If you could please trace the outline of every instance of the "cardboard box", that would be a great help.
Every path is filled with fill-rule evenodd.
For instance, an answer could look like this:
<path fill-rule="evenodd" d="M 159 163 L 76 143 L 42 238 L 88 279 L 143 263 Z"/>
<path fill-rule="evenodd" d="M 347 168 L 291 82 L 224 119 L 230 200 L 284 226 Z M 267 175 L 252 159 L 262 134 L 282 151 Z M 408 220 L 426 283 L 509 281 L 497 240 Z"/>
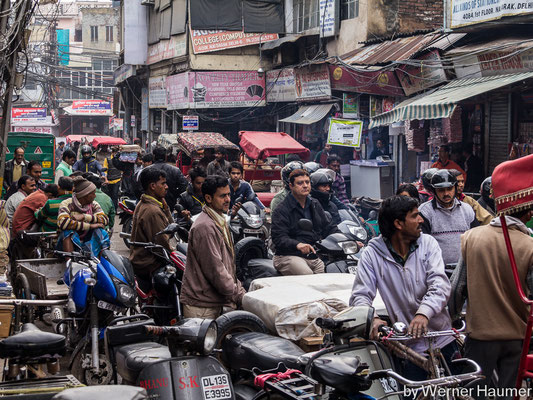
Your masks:
<path fill-rule="evenodd" d="M 14 306 L 8 305 L 0 305 L 0 338 L 5 338 L 10 336 L 11 329 L 11 325 Z"/>

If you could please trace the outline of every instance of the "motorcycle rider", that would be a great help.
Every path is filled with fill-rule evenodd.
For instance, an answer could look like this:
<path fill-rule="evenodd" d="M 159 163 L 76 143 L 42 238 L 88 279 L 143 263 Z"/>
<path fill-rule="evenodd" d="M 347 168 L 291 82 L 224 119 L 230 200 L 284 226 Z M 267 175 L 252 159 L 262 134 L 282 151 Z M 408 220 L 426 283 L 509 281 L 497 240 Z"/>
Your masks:
<path fill-rule="evenodd" d="M 73 167 L 73 171 L 90 172 L 94 173 L 104 178 L 106 175 L 101 164 L 92 156 L 92 149 L 90 145 L 82 145 L 81 152 L 82 158 L 75 163 Z"/>
<path fill-rule="evenodd" d="M 193 216 L 199 214 L 205 204 L 205 200 L 201 188 L 207 176 L 206 171 L 201 167 L 196 167 L 188 171 L 190 182 L 185 192 L 183 192 L 177 202 L 185 209 L 181 211 L 182 217 L 189 219 Z"/>
<path fill-rule="evenodd" d="M 495 211 L 495 205 L 494 200 L 491 193 L 492 187 L 492 177 L 488 177 L 481 183 L 480 190 L 481 196 L 478 202 L 481 206 L 487 210 L 491 215 L 495 216 L 496 212 Z"/>
<path fill-rule="evenodd" d="M 450 172 L 456 177 L 457 181 L 457 198 L 461 201 L 465 203 L 470 205 L 473 209 L 475 213 L 476 217 L 480 224 L 488 224 L 492 220 L 493 216 L 487 211 L 473 198 L 463 193 L 465 185 L 465 180 L 464 176 L 461 172 L 457 170 L 451 169 Z"/>
<path fill-rule="evenodd" d="M 284 186 L 282 190 L 275 195 L 271 202 L 270 207 L 272 214 L 275 209 L 286 197 L 290 193 L 289 184 L 289 176 L 291 172 L 295 170 L 304 168 L 304 163 L 300 161 L 291 161 L 284 166 L 281 171 L 281 175 Z"/>
<path fill-rule="evenodd" d="M 424 203 L 428 201 L 432 200 L 433 196 L 430 183 L 432 175 L 439 170 L 436 168 L 429 168 L 423 172 L 420 179 L 419 190 L 420 204 Z M 420 183 L 421 185 L 423 187 L 420 187 Z"/>
<path fill-rule="evenodd" d="M 331 224 L 338 225 L 341 221 L 339 214 L 338 208 L 332 201 L 331 185 L 334 179 L 334 177 L 324 172 L 318 171 L 311 174 L 310 178 L 311 182 L 311 197 L 317 200 L 325 211 L 329 212 L 331 216 Z"/>
<path fill-rule="evenodd" d="M 237 161 L 232 161 L 229 168 L 230 176 L 229 180 L 231 197 L 230 198 L 230 208 L 233 208 L 236 199 L 241 197 L 243 202 L 247 201 L 253 198 L 253 201 L 259 208 L 268 212 L 268 211 L 256 195 L 251 185 L 247 182 L 242 179 L 244 169 L 242 164 Z M 241 204 L 237 202 L 237 211 Z"/>

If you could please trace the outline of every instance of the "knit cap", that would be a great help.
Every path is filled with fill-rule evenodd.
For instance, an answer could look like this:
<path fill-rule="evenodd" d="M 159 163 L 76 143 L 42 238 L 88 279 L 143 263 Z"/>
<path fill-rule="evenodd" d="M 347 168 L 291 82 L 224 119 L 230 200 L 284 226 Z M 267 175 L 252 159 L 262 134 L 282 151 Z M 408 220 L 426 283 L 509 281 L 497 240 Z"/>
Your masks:
<path fill-rule="evenodd" d="M 75 192 L 77 198 L 81 198 L 87 195 L 96 190 L 96 186 L 91 182 L 82 177 L 78 177 L 73 178 L 74 188 L 74 194 Z"/>

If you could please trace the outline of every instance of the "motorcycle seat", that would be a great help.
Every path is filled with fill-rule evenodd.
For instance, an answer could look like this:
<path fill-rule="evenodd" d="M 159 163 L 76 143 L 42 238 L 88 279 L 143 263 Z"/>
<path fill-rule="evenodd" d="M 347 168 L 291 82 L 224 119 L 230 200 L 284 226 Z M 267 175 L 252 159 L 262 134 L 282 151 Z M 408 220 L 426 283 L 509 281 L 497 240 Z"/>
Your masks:
<path fill-rule="evenodd" d="M 187 254 L 188 245 L 189 244 L 185 243 L 178 242 L 176 246 L 177 251 L 185 255 Z"/>
<path fill-rule="evenodd" d="M 138 400 L 145 399 L 149 399 L 145 389 L 141 387 L 122 385 L 119 386 L 115 385 L 102 385 L 100 386 L 90 386 L 66 389 L 55 395 L 51 400 L 85 400 L 102 399 L 125 400 L 130 400 L 134 399 Z"/>
<path fill-rule="evenodd" d="M 124 203 L 128 208 L 128 209 L 133 210 L 135 209 L 137 202 L 138 201 L 130 199 L 126 199 L 125 198 Z"/>
<path fill-rule="evenodd" d="M 235 333 L 225 339 L 222 346 L 223 350 L 222 354 L 225 359 L 224 361 L 233 369 L 238 369 L 256 367 L 263 370 L 276 368 L 280 362 L 284 363 L 287 368 L 301 369 L 305 362 L 300 358 L 305 354 L 304 351 L 292 342 L 286 339 L 259 332 L 248 332 L 244 333 Z M 225 355 L 231 355 L 226 358 Z"/>
<path fill-rule="evenodd" d="M 65 354 L 66 346 L 66 338 L 62 335 L 42 331 L 32 323 L 23 324 L 21 332 L 0 341 L 0 358 L 24 359 L 45 358 L 56 358 Z"/>
<path fill-rule="evenodd" d="M 347 356 L 335 354 L 321 356 L 313 361 L 310 375 L 319 382 L 332 387 L 345 393 L 350 393 L 367 390 L 370 386 L 372 382 L 366 378 L 366 374 L 360 373 L 369 367 L 362 363 L 359 357 Z"/>
<path fill-rule="evenodd" d="M 118 374 L 125 380 L 129 382 L 135 382 L 141 370 L 147 366 L 156 362 L 172 358 L 168 347 L 155 342 L 140 342 L 117 347 L 115 350 L 115 355 Z"/>

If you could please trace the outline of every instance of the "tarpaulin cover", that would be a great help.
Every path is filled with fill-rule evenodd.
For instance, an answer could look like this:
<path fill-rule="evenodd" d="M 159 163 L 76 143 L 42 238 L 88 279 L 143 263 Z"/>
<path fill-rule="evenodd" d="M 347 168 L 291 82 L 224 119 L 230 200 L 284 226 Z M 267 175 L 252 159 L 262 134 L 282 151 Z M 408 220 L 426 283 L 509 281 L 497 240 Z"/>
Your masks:
<path fill-rule="evenodd" d="M 220 146 L 230 150 L 239 150 L 239 147 L 231 142 L 219 133 L 213 132 L 178 132 L 177 137 L 178 143 L 181 149 L 189 156 L 194 151 L 202 149 L 219 147 Z"/>
<path fill-rule="evenodd" d="M 289 135 L 283 132 L 270 132 L 248 131 L 239 131 L 240 140 L 239 144 L 249 158 L 254 159 L 263 159 L 267 157 L 293 153 L 299 155 L 303 160 L 307 160 L 310 154 L 309 150 L 294 139 Z"/>
<path fill-rule="evenodd" d="M 281 33 L 285 32 L 284 19 L 283 2 L 280 0 L 245 0 L 243 10 L 244 28 L 244 32 L 249 33 Z"/>
<path fill-rule="evenodd" d="M 86 139 L 89 143 L 92 142 L 92 141 L 95 136 L 87 135 L 70 135 L 66 136 L 66 141 L 67 143 L 76 142 L 80 142 L 83 140 L 81 139 Z"/>
<path fill-rule="evenodd" d="M 190 7 L 191 29 L 196 30 L 209 30 L 216 29 L 232 31 L 242 31 L 243 27 L 242 22 L 242 11 L 241 0 L 227 0 L 223 1 L 217 0 L 195 0 L 188 3 Z"/>
<path fill-rule="evenodd" d="M 116 137 L 106 136 L 95 136 L 91 142 L 93 147 L 95 147 L 99 145 L 124 145 L 127 143 L 124 139 Z"/>

